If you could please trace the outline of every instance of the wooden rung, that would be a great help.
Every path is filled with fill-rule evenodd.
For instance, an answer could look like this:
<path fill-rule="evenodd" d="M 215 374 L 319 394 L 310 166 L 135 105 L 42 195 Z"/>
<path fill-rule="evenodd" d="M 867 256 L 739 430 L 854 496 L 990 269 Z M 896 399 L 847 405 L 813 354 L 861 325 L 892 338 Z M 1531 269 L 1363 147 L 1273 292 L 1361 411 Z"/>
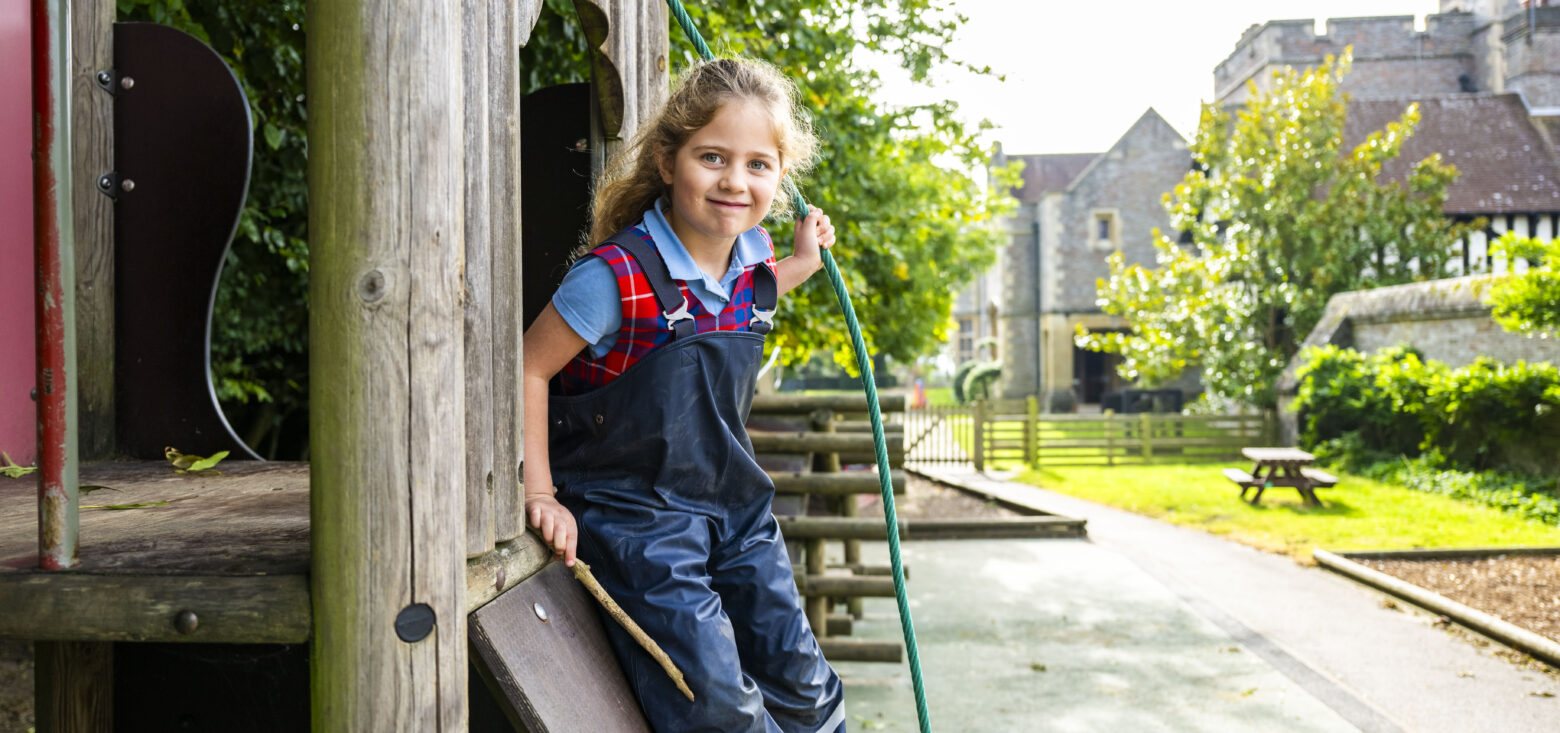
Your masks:
<path fill-rule="evenodd" d="M 786 494 L 810 493 L 830 496 L 864 494 L 881 494 L 881 484 L 878 474 L 873 471 L 851 471 L 834 473 L 790 473 L 772 472 L 768 474 L 774 483 L 777 493 Z M 890 472 L 894 494 L 899 495 L 904 493 L 906 478 L 903 471 L 895 470 Z"/>
<path fill-rule="evenodd" d="M 888 565 L 840 564 L 827 566 L 832 570 L 847 570 L 858 576 L 892 577 L 892 567 Z M 910 569 L 909 565 L 902 565 L 902 571 L 907 582 L 910 578 Z"/>
<path fill-rule="evenodd" d="M 797 517 L 776 515 L 782 534 L 789 540 L 812 539 L 853 539 L 886 540 L 886 527 L 883 519 L 863 518 L 809 516 Z M 900 539 L 906 538 L 905 523 L 899 523 Z"/>
<path fill-rule="evenodd" d="M 826 636 L 847 636 L 852 633 L 854 621 L 853 617 L 847 614 L 831 614 L 827 616 L 826 627 Z"/>
<path fill-rule="evenodd" d="M 876 463 L 876 458 L 875 453 L 839 453 L 839 459 L 842 465 L 870 465 Z M 894 452 L 891 447 L 889 454 L 889 464 L 892 469 L 899 469 L 904 467 L 904 454 L 900 452 Z"/>
<path fill-rule="evenodd" d="M 832 661 L 854 661 L 900 663 L 903 658 L 903 645 L 899 642 L 886 642 L 847 638 L 826 637 L 818 639 L 825 657 Z"/>
<path fill-rule="evenodd" d="M 895 597 L 893 578 L 845 575 L 796 575 L 798 588 L 801 595 L 813 597 L 824 596 L 853 597 Z"/>
<path fill-rule="evenodd" d="M 875 454 L 874 436 L 867 434 L 812 432 L 776 432 L 755 430 L 748 433 L 756 453 L 834 453 Z M 903 434 L 885 436 L 887 449 L 891 457 L 896 456 L 902 460 L 904 451 Z"/>
<path fill-rule="evenodd" d="M 868 410 L 868 404 L 864 394 L 803 395 L 798 394 L 769 394 L 754 396 L 752 410 L 753 414 L 808 414 L 818 410 L 827 410 L 835 412 L 854 412 L 863 413 Z M 905 396 L 900 394 L 893 395 L 879 394 L 880 411 L 885 413 L 905 411 Z"/>
<path fill-rule="evenodd" d="M 919 519 L 902 522 L 901 526 L 908 538 L 917 540 L 950 539 L 1037 538 L 1057 538 L 1082 537 L 1086 535 L 1086 520 L 1053 516 L 994 518 L 973 520 L 961 519 Z"/>
<path fill-rule="evenodd" d="M 851 420 L 834 422 L 834 427 L 837 432 L 854 433 L 872 433 L 871 421 L 864 421 Z M 885 422 L 883 426 L 886 435 L 904 432 L 904 424 L 897 422 Z"/>

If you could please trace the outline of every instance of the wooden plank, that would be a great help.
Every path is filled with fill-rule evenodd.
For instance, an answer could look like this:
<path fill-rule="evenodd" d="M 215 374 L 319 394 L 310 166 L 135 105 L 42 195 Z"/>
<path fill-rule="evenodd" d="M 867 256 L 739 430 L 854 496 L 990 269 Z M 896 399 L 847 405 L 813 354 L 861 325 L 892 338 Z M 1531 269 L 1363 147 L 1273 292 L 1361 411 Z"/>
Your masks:
<path fill-rule="evenodd" d="M 470 613 L 526 579 L 543 568 L 552 558 L 551 554 L 531 533 L 526 533 L 512 541 L 500 543 L 490 552 L 480 557 L 468 560 L 466 564 L 466 586 L 465 609 Z"/>
<path fill-rule="evenodd" d="M 78 450 L 82 461 L 108 458 L 114 451 L 114 224 L 112 200 L 97 191 L 96 182 L 102 174 L 113 170 L 113 97 L 95 83 L 96 72 L 113 68 L 113 25 L 117 8 L 113 0 L 78 0 L 70 4 L 72 52 L 70 86 L 72 107 L 71 148 L 75 283 L 76 367 Z"/>
<path fill-rule="evenodd" d="M 788 473 L 772 472 L 768 474 L 775 485 L 776 492 L 782 494 L 815 494 L 835 496 L 881 493 L 881 481 L 876 471 L 847 471 L 831 474 L 809 473 Z M 903 470 L 892 470 L 890 475 L 893 491 L 896 495 L 903 494 L 906 480 Z"/>
<path fill-rule="evenodd" d="M 637 732 L 650 730 L 611 650 L 593 601 L 561 563 L 551 563 L 543 570 L 472 614 L 469 626 L 473 657 L 518 730 L 542 733 L 549 731 Z"/>
<path fill-rule="evenodd" d="M 492 260 L 493 365 L 492 369 L 494 414 L 493 441 L 492 524 L 495 541 L 511 541 L 526 533 L 519 463 L 523 452 L 522 335 L 524 328 L 522 263 L 520 85 L 518 48 L 525 44 L 541 10 L 541 0 L 489 3 L 488 58 L 489 211 Z"/>
<path fill-rule="evenodd" d="M 791 393 L 775 394 L 763 394 L 755 396 L 752 410 L 754 414 L 809 414 L 820 409 L 843 413 L 864 413 L 869 407 L 864 394 L 833 394 L 807 395 Z M 905 408 L 905 396 L 901 394 L 879 394 L 880 411 L 884 413 L 903 412 Z"/>
<path fill-rule="evenodd" d="M 113 730 L 113 644 L 75 641 L 55 642 L 39 641 L 34 644 L 35 711 L 36 729 L 42 733 L 94 733 Z"/>
<path fill-rule="evenodd" d="M 892 577 L 814 574 L 809 572 L 798 577 L 797 582 L 799 593 L 808 599 L 809 620 L 812 620 L 812 610 L 814 603 L 832 596 L 896 597 Z M 820 609 L 826 609 L 826 602 L 817 604 Z M 819 610 L 819 620 L 823 621 L 823 610 Z M 809 542 L 822 542 L 822 540 L 809 540 Z M 821 624 L 815 628 L 823 628 Z"/>
<path fill-rule="evenodd" d="M 230 461 L 219 465 L 220 474 L 177 475 L 166 462 L 121 462 L 85 463 L 80 472 L 81 485 L 109 487 L 83 494 L 82 506 L 156 504 L 127 510 L 83 509 L 80 517 L 81 539 L 78 570 L 107 573 L 136 572 L 194 575 L 306 575 L 309 565 L 309 465 L 301 463 Z M 32 487 L 0 483 L 0 576 L 36 568 L 36 501 Z"/>
<path fill-rule="evenodd" d="M 1052 516 L 1037 516 L 979 519 L 918 519 L 905 521 L 907 538 L 913 540 L 982 539 L 1009 538 L 1054 538 L 1081 537 L 1085 535 L 1085 520 Z"/>
<path fill-rule="evenodd" d="M 462 306 L 464 152 L 462 82 L 461 3 L 454 0 L 318 0 L 308 3 L 307 92 L 309 100 L 311 414 L 314 640 L 311 665 L 313 726 L 321 730 L 462 730 L 466 727 L 465 552 L 464 337 Z M 401 641 L 394 628 L 397 615 L 416 604 L 427 604 L 437 623 L 420 641 Z"/>
<path fill-rule="evenodd" d="M 0 615 L 0 637 L 84 641 L 183 641 L 228 643 L 301 643 L 310 637 L 310 597 L 307 577 L 300 575 L 205 576 L 125 574 L 104 575 L 71 571 L 39 571 L 0 575 L 0 597 L 5 597 L 6 612 Z M 192 612 L 196 623 L 190 633 L 182 633 L 175 623 L 178 614 Z"/>
<path fill-rule="evenodd" d="M 755 452 L 768 453 L 797 453 L 824 452 L 860 454 L 873 454 L 876 448 L 873 435 L 862 434 L 803 432 L 773 432 L 756 430 L 748 432 Z M 885 436 L 886 446 L 890 456 L 902 459 L 904 452 L 903 434 Z"/>
<path fill-rule="evenodd" d="M 883 520 L 872 518 L 855 518 L 816 516 L 775 516 L 782 533 L 787 540 L 814 539 L 886 539 L 887 531 Z M 906 535 L 907 522 L 902 520 L 898 525 L 902 540 Z"/>
<path fill-rule="evenodd" d="M 831 637 L 818 640 L 826 658 L 832 661 L 853 661 L 899 663 L 903 660 L 903 645 L 899 642 L 887 642 L 858 639 Z"/>
<path fill-rule="evenodd" d="M 488 2 L 484 0 L 461 0 L 464 164 L 464 261 L 471 266 L 461 268 L 464 333 L 465 525 L 464 529 L 465 557 L 476 557 L 492 549 L 494 538 L 493 504 L 495 411 L 492 255 L 490 183 L 489 93 Z"/>

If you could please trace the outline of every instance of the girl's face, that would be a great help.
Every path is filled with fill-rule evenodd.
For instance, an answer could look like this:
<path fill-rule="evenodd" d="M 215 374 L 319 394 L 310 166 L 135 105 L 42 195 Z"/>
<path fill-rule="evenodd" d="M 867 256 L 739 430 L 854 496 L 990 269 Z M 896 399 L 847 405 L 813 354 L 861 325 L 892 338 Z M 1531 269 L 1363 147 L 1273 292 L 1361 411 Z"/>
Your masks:
<path fill-rule="evenodd" d="M 708 124 L 696 131 L 674 155 L 660 161 L 662 179 L 671 189 L 670 225 L 687 248 L 694 249 L 717 246 L 729 247 L 739 234 L 757 225 L 766 216 L 783 174 L 770 111 L 763 104 L 749 100 L 735 100 L 722 106 Z"/>

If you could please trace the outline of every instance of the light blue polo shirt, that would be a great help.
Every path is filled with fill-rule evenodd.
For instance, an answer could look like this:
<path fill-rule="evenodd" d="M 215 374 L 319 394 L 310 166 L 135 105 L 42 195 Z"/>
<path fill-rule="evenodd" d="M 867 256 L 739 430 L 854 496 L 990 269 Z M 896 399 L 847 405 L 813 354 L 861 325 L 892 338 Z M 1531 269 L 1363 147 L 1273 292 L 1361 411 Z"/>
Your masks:
<path fill-rule="evenodd" d="M 579 259 L 565 276 L 552 300 L 553 306 L 573 330 L 588 343 L 593 358 L 598 358 L 607 353 L 616 342 L 621 325 L 622 311 L 621 298 L 616 277 L 609 265 L 599 257 L 587 256 Z M 747 267 L 763 262 L 773 255 L 766 236 L 757 226 L 737 236 L 728 270 L 718 280 L 702 271 L 677 237 L 662 212 L 668 205 L 663 197 L 644 216 L 639 225 L 650 233 L 673 279 L 685 281 L 690 291 L 709 311 L 718 312 L 729 302 L 738 278 Z"/>

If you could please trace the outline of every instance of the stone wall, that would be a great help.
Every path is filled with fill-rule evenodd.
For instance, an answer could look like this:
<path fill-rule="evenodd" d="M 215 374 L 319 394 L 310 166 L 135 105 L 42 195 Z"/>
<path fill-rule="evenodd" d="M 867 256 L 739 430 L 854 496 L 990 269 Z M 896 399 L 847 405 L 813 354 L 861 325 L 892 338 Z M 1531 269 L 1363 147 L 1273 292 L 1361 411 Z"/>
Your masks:
<path fill-rule="evenodd" d="M 1506 33 L 1502 36 L 1505 46 L 1506 90 L 1521 92 L 1531 108 L 1547 108 L 1560 107 L 1560 7 L 1535 8 L 1531 18 L 1526 11 L 1513 15 L 1505 24 Z"/>
<path fill-rule="evenodd" d="M 1302 68 L 1319 65 L 1327 55 L 1340 56 L 1346 48 L 1353 46 L 1353 71 L 1344 81 L 1343 90 L 1360 97 L 1402 96 L 1408 94 L 1456 93 L 1463 90 L 1463 75 L 1480 91 L 1489 91 L 1501 77 L 1482 78 L 1476 73 L 1487 70 L 1487 60 L 1477 60 L 1473 35 L 1479 22 L 1471 12 L 1453 12 L 1427 16 L 1425 32 L 1415 31 L 1413 15 L 1328 19 L 1325 34 L 1317 35 L 1311 19 L 1273 21 L 1247 29 L 1231 55 L 1214 69 L 1216 102 L 1227 105 L 1245 102 L 1247 80 L 1254 81 L 1259 89 L 1268 89 L 1273 72 L 1287 66 Z"/>
<path fill-rule="evenodd" d="M 1505 331 L 1491 318 L 1492 308 L 1483 301 L 1494 276 L 1479 275 L 1342 293 L 1330 299 L 1322 317 L 1301 347 L 1330 345 L 1370 352 L 1405 343 L 1421 351 L 1424 358 L 1462 367 L 1482 355 L 1508 364 L 1519 361 L 1560 363 L 1560 340 L 1523 336 Z M 1295 372 L 1300 365 L 1297 357 L 1284 372 L 1278 384 L 1281 406 L 1287 408 L 1298 388 Z M 1292 442 L 1296 439 L 1295 414 L 1286 408 L 1281 410 L 1285 440 Z"/>

